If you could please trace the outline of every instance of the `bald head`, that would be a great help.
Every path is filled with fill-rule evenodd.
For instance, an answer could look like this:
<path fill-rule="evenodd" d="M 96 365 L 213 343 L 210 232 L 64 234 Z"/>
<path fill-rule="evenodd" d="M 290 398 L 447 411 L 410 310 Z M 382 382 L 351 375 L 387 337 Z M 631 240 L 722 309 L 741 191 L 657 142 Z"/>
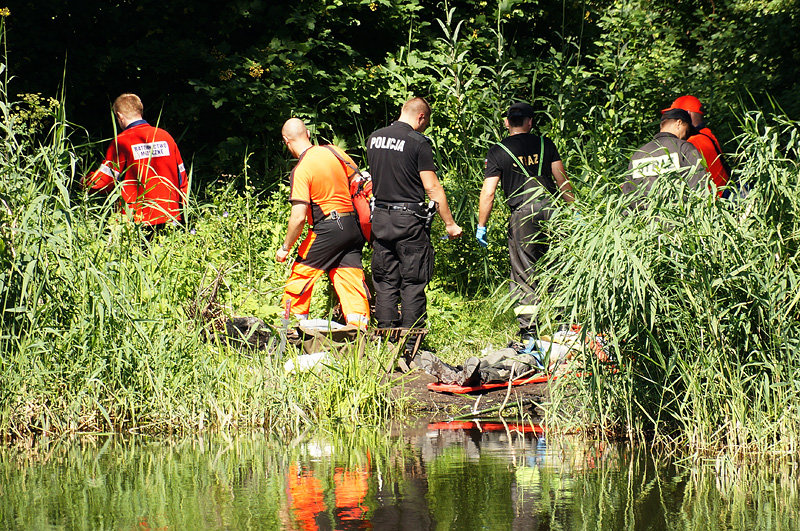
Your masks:
<path fill-rule="evenodd" d="M 430 106 L 424 98 L 420 97 L 414 97 L 405 102 L 402 108 L 399 121 L 407 123 L 415 130 L 422 133 L 428 126 L 430 122 L 431 110 Z"/>
<path fill-rule="evenodd" d="M 424 98 L 420 97 L 415 97 L 405 102 L 402 108 L 402 113 L 405 114 L 407 113 L 415 115 L 421 113 L 427 114 L 429 115 L 431 111 L 430 105 L 428 103 Z"/>
<path fill-rule="evenodd" d="M 303 121 L 298 118 L 289 118 L 283 126 L 281 133 L 284 138 L 290 140 L 294 140 L 300 137 L 308 137 L 308 131 Z"/>
<path fill-rule="evenodd" d="M 297 118 L 291 118 L 284 123 L 281 133 L 284 142 L 296 158 L 312 145 L 310 141 L 310 134 L 303 121 Z"/>

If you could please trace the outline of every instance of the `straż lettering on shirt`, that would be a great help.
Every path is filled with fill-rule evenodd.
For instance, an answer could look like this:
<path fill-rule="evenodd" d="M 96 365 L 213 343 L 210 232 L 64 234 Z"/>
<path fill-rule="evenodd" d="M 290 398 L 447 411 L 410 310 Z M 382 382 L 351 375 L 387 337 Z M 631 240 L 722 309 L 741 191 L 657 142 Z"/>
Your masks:
<path fill-rule="evenodd" d="M 169 156 L 170 155 L 168 143 L 165 141 L 139 144 L 135 144 L 131 146 L 134 160 L 139 160 L 146 159 Z"/>
<path fill-rule="evenodd" d="M 539 160 L 539 154 L 535 154 L 531 155 L 522 155 L 516 156 L 524 166 L 530 166 L 537 165 Z"/>
<path fill-rule="evenodd" d="M 654 177 L 662 174 L 666 172 L 680 169 L 679 155 L 675 152 L 654 157 L 650 157 L 634 160 L 633 177 L 635 178 Z"/>
<path fill-rule="evenodd" d="M 397 151 L 402 152 L 404 151 L 405 140 L 400 140 L 395 138 L 389 137 L 390 138 L 377 136 L 370 139 L 370 148 L 379 149 L 388 149 Z"/>

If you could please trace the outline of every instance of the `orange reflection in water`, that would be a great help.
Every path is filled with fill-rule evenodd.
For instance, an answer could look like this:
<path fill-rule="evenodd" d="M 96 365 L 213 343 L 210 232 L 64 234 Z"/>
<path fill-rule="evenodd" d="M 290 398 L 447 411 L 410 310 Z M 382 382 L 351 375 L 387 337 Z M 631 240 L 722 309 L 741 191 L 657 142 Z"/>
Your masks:
<path fill-rule="evenodd" d="M 365 503 L 369 488 L 370 471 L 368 465 L 350 470 L 339 466 L 334 470 L 333 480 L 335 507 L 332 515 L 338 529 L 364 529 L 373 527 L 367 519 L 369 508 Z M 313 469 L 300 469 L 297 462 L 292 462 L 287 473 L 287 489 L 292 513 L 299 529 L 310 531 L 319 529 L 318 518 L 327 511 L 325 500 L 325 485 L 316 475 Z"/>
<path fill-rule="evenodd" d="M 296 462 L 291 464 L 287 475 L 287 487 L 293 512 L 303 531 L 310 531 L 317 530 L 316 515 L 325 511 L 324 494 L 321 481 L 315 477 L 312 470 L 299 471 Z"/>

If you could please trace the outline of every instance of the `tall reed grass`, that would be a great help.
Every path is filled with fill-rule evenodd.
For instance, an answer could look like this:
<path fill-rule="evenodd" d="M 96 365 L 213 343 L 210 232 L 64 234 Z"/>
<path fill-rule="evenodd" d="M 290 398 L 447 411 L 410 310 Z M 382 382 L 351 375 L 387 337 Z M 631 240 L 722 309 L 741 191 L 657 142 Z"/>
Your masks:
<path fill-rule="evenodd" d="M 578 394 L 556 393 L 548 421 L 563 427 L 589 425 L 635 437 L 677 438 L 689 448 L 796 452 L 800 427 L 798 408 L 800 373 L 798 313 L 798 191 L 800 175 L 798 164 L 798 124 L 782 116 L 751 112 L 743 115 L 736 159 L 736 180 L 750 189 L 745 198 L 717 199 L 714 193 L 688 191 L 679 179 L 663 178 L 640 212 L 631 212 L 618 187 L 622 175 L 594 173 L 594 184 L 582 192 L 578 219 L 566 210 L 553 223 L 554 245 L 541 273 L 557 296 L 550 299 L 551 308 L 566 306 L 573 322 L 582 323 L 587 331 L 607 334 L 616 362 L 612 370 L 587 355 L 592 375 L 577 380 Z"/>
<path fill-rule="evenodd" d="M 262 197 L 245 181 L 242 194 L 220 186 L 216 203 L 189 206 L 189 225 L 177 227 L 144 246 L 139 229 L 117 210 L 118 196 L 90 197 L 76 184 L 84 168 L 94 163 L 87 153 L 79 152 L 69 140 L 74 128 L 59 109 L 51 119 L 51 129 L 29 134 L 20 133 L 3 85 L 0 100 L 0 200 L 0 307 L 2 323 L 0 373 L 0 437 L 7 439 L 88 431 L 179 432 L 208 428 L 262 427 L 288 433 L 327 423 L 379 423 L 397 409 L 381 378 L 392 352 L 373 348 L 363 358 L 357 357 L 358 345 L 343 353 L 337 365 L 301 375 L 286 375 L 282 360 L 237 351 L 184 311 L 210 277 L 225 271 L 220 299 L 228 314 L 243 311 L 269 320 L 287 272 L 272 259 L 280 234 L 275 225 L 286 221 L 284 196 Z"/>

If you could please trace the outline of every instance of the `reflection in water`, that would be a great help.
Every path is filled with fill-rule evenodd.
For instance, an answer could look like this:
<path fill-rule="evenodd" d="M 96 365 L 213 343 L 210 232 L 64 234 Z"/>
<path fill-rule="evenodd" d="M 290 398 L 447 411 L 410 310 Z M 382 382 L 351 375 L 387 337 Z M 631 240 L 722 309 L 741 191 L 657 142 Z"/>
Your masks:
<path fill-rule="evenodd" d="M 291 513 L 297 526 L 292 526 L 290 522 L 283 522 L 288 527 L 296 527 L 303 530 L 326 529 L 331 527 L 325 502 L 326 490 L 321 480 L 316 477 L 313 468 L 298 468 L 298 464 L 295 460 L 289 467 L 287 474 L 288 503 L 291 507 Z M 365 466 L 349 470 L 337 466 L 333 476 L 334 506 L 333 517 L 336 529 L 359 529 L 371 527 L 366 516 L 369 509 L 365 503 L 369 485 L 369 469 Z"/>
<path fill-rule="evenodd" d="M 687 465 L 663 459 L 642 448 L 603 444 L 588 444 L 566 439 L 547 441 L 535 426 L 473 422 L 432 424 L 394 436 L 367 430 L 341 435 L 327 434 L 299 441 L 278 441 L 255 434 L 229 439 L 222 436 L 171 441 L 113 437 L 90 439 L 41 449 L 38 456 L 0 449 L 0 529 L 38 529 L 56 527 L 83 529 L 305 529 L 713 529 L 794 528 L 800 516 L 797 478 L 792 467 L 740 466 L 725 460 Z"/>

